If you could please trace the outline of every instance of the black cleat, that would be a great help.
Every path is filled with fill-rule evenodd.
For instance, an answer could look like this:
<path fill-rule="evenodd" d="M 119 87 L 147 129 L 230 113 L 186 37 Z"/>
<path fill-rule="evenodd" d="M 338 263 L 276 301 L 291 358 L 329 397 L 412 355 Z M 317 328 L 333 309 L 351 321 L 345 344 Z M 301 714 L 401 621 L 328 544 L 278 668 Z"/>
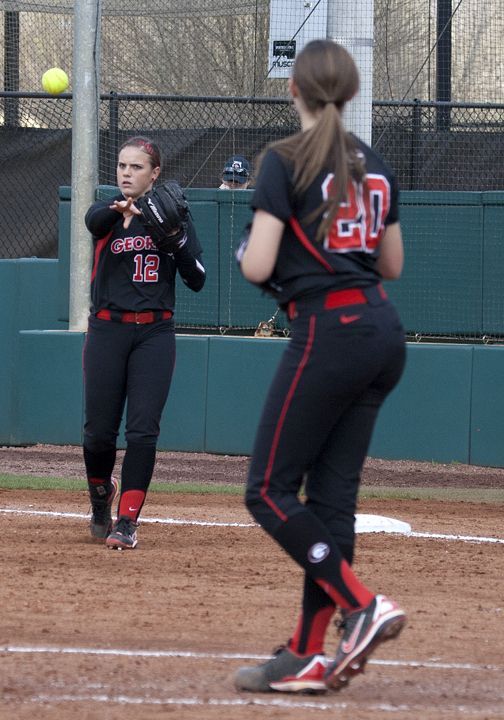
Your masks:
<path fill-rule="evenodd" d="M 318 654 L 306 656 L 298 656 L 287 648 L 282 646 L 276 653 L 273 658 L 257 666 L 240 668 L 236 673 L 234 679 L 235 688 L 240 691 L 264 692 L 275 691 L 284 692 L 319 693 L 328 690 L 324 681 L 324 672 L 327 667 L 327 660 L 323 654 Z"/>
<path fill-rule="evenodd" d="M 100 485 L 89 484 L 89 492 L 91 501 L 92 513 L 90 523 L 90 530 L 92 538 L 105 539 L 112 529 L 112 518 L 111 511 L 113 503 L 118 494 L 119 488 L 118 481 L 112 477 L 110 481 Z"/>
<path fill-rule="evenodd" d="M 137 524 L 127 516 L 120 516 L 114 525 L 112 530 L 106 540 L 106 545 L 111 549 L 134 549 L 137 544 Z"/>

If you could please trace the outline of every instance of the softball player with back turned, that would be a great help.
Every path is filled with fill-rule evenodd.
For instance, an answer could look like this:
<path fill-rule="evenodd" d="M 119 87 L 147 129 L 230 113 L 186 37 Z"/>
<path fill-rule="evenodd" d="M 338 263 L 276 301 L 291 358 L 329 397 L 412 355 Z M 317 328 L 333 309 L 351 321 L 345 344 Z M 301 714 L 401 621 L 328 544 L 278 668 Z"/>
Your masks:
<path fill-rule="evenodd" d="M 364 668 L 367 659 L 378 644 L 399 634 L 407 617 L 396 602 L 371 590 L 358 578 L 352 567 L 355 539 L 354 523 L 360 476 L 380 406 L 401 377 L 405 360 L 404 328 L 380 281 L 399 277 L 403 263 L 403 247 L 398 215 L 398 190 L 392 173 L 371 148 L 345 130 L 341 117 L 345 105 L 358 91 L 358 71 L 352 58 L 343 47 L 327 39 L 309 42 L 296 59 L 288 86 L 301 122 L 301 132 L 269 146 L 262 158 L 252 201 L 254 216 L 249 237 L 243 241 L 236 255 L 246 279 L 268 289 L 287 313 L 291 326 L 291 337 L 269 391 L 258 428 L 248 478 L 245 503 L 256 520 L 305 571 L 300 617 L 290 640 L 266 664 L 238 669 L 234 681 L 237 690 L 294 692 L 339 689 Z M 336 608 L 341 612 L 342 637 L 332 662 L 324 654 L 324 639 Z M 305 503 L 297 497 L 304 482 Z"/>
<path fill-rule="evenodd" d="M 92 537 L 104 539 L 109 548 L 132 549 L 137 545 L 137 523 L 153 473 L 162 412 L 168 395 L 175 361 L 175 330 L 173 316 L 175 305 L 175 281 L 177 271 L 188 288 L 198 293 L 206 280 L 201 247 L 190 219 L 179 250 L 173 253 L 161 252 L 154 243 L 149 231 L 139 218 L 141 213 L 134 203 L 152 189 L 161 169 L 161 159 L 159 147 L 148 138 L 132 137 L 120 149 L 117 166 L 117 182 L 121 193 L 110 201 L 98 201 L 91 206 L 86 215 L 86 224 L 93 237 L 94 257 L 91 279 L 92 305 L 84 351 L 85 418 L 83 449 L 92 511 L 90 528 Z M 116 442 L 126 400 L 126 450 L 121 471 L 121 488 L 116 522 L 113 527 L 111 509 L 118 491 L 118 484 L 112 474 L 116 458 Z"/>

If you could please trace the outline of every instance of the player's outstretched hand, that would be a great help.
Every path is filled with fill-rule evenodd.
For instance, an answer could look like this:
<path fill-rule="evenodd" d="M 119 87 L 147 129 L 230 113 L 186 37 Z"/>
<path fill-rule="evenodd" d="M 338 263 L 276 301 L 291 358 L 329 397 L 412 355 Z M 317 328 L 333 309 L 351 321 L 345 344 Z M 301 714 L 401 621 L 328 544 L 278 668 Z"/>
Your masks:
<path fill-rule="evenodd" d="M 123 227 L 128 228 L 131 222 L 132 218 L 136 215 L 140 215 L 141 213 L 139 209 L 134 205 L 133 198 L 129 197 L 124 200 L 117 200 L 112 203 L 109 207 L 115 210 L 123 215 Z"/>

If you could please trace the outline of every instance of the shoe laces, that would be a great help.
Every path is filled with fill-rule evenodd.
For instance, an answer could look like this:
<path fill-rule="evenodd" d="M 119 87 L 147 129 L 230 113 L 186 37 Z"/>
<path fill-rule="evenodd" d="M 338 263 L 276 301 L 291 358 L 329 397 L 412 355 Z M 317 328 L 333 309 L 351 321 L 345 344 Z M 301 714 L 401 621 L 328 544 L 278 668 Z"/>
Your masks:
<path fill-rule="evenodd" d="M 335 620 L 334 623 L 337 629 L 338 633 L 345 634 L 345 632 L 351 631 L 355 625 L 358 619 L 360 614 L 358 610 L 353 611 L 341 608 L 340 613 L 340 618 Z"/>
<path fill-rule="evenodd" d="M 118 532 L 124 535 L 132 535 L 136 529 L 136 525 L 129 517 L 125 516 L 121 516 L 118 520 L 115 526 L 113 531 Z"/>
<path fill-rule="evenodd" d="M 286 650 L 289 649 L 288 644 L 282 644 L 278 646 L 272 651 L 272 657 L 276 657 Z"/>
<path fill-rule="evenodd" d="M 341 609 L 341 619 L 335 622 L 338 632 L 344 636 L 349 636 L 352 632 L 354 628 L 360 617 L 361 613 L 358 608 L 352 611 Z"/>
<path fill-rule="evenodd" d="M 340 617 L 335 619 L 334 621 L 334 625 L 336 628 L 338 633 L 340 634 L 344 632 L 346 626 L 347 616 L 347 612 L 342 610 L 340 612 Z"/>

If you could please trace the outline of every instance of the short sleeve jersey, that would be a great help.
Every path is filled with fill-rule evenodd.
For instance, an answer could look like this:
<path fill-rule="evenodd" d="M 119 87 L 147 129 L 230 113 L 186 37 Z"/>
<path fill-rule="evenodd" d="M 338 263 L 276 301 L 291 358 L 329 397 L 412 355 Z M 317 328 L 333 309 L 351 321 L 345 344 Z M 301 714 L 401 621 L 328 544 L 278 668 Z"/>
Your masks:
<path fill-rule="evenodd" d="M 122 215 L 109 207 L 112 201 L 98 201 L 88 211 L 85 218 L 86 224 L 93 236 L 94 254 L 91 281 L 91 313 L 104 309 L 139 312 L 150 310 L 175 310 L 175 283 L 177 268 L 175 255 L 159 252 L 153 243 L 151 238 L 137 217 L 133 218 L 128 228 L 124 229 Z M 193 257 L 201 257 L 201 247 L 191 222 L 189 223 L 187 244 Z M 124 196 L 120 195 L 114 199 L 122 200 Z"/>
<path fill-rule="evenodd" d="M 274 149 L 267 150 L 261 165 L 251 205 L 254 210 L 261 209 L 284 221 L 285 227 L 276 264 L 268 285 L 281 307 L 292 300 L 318 295 L 328 290 L 369 287 L 380 282 L 380 276 L 375 267 L 385 226 L 398 221 L 398 188 L 394 175 L 384 162 L 369 146 L 354 137 L 358 149 L 364 156 L 366 170 L 365 185 L 351 180 L 347 192 L 347 202 L 342 204 L 325 238 L 320 243 L 315 240 L 317 229 L 321 219 L 320 215 L 308 223 L 304 220 L 317 210 L 328 197 L 334 174 L 328 169 L 321 171 L 309 187 L 300 196 L 294 193 L 293 166 Z"/>

